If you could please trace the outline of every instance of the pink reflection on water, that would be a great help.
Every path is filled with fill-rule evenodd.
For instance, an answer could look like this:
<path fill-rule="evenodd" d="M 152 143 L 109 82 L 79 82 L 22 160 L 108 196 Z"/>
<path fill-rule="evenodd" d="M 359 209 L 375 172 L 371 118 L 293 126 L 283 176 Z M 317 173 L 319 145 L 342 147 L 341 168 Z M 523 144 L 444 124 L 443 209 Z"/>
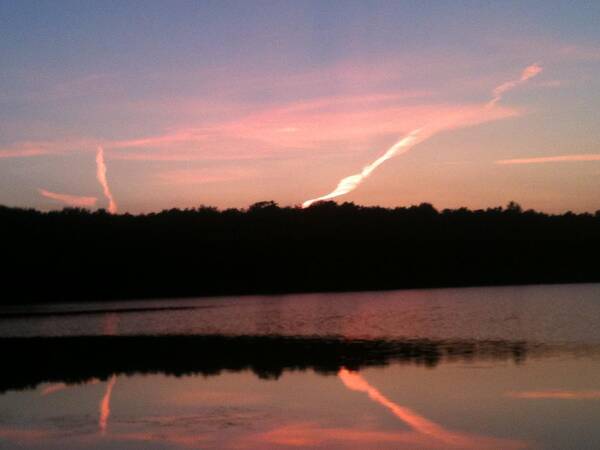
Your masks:
<path fill-rule="evenodd" d="M 321 426 L 312 422 L 294 422 L 279 426 L 266 432 L 250 437 L 245 437 L 233 444 L 230 448 L 256 448 L 260 449 L 286 447 L 304 448 L 345 449 L 427 449 L 468 448 L 496 450 L 501 449 L 519 449 L 528 447 L 525 443 L 516 440 L 471 436 L 469 442 L 463 441 L 450 443 L 435 439 L 416 431 L 391 431 L 377 430 L 365 427 L 331 427 Z"/>
<path fill-rule="evenodd" d="M 327 448 L 342 446 L 346 448 L 399 448 L 399 446 L 411 448 L 423 448 L 423 437 L 413 432 L 401 431 L 395 432 L 366 429 L 338 427 L 323 427 L 311 422 L 298 422 L 281 426 L 259 435 L 259 442 L 280 446 L 312 448 L 320 447 Z"/>
<path fill-rule="evenodd" d="M 67 388 L 68 386 L 64 383 L 56 383 L 50 385 L 46 387 L 41 391 L 41 395 L 44 396 L 52 394 L 63 390 Z"/>
<path fill-rule="evenodd" d="M 152 432 L 146 432 L 124 433 L 113 436 L 114 439 L 121 441 L 146 442 L 153 443 L 162 442 L 169 445 L 170 447 L 175 446 L 190 448 L 206 448 L 207 437 L 201 435 L 183 434 L 179 431 L 161 431 L 160 433 Z"/>
<path fill-rule="evenodd" d="M 47 396 L 66 389 L 72 387 L 64 383 L 54 383 L 42 389 L 41 394 L 43 396 Z M 100 380 L 94 378 L 87 381 L 83 384 L 88 385 L 96 384 L 100 382 Z"/>
<path fill-rule="evenodd" d="M 103 330 L 103 334 L 109 336 L 113 336 L 118 334 L 119 318 L 118 313 L 108 313 L 104 315 L 102 324 Z"/>
<path fill-rule="evenodd" d="M 420 434 L 442 442 L 447 446 L 469 449 L 498 448 L 524 448 L 525 444 L 519 441 L 490 438 L 483 436 L 478 436 L 446 429 L 442 426 L 431 421 L 408 408 L 400 406 L 386 397 L 378 390 L 372 386 L 359 374 L 355 372 L 351 372 L 343 367 L 338 373 L 339 378 L 341 379 L 345 386 L 352 390 L 365 393 L 374 401 L 380 404 L 389 410 L 399 419 L 404 422 Z"/>
<path fill-rule="evenodd" d="M 110 414 L 110 401 L 113 389 L 116 382 L 116 375 L 112 375 L 107 384 L 107 387 L 104 395 L 100 403 L 100 407 L 99 428 L 101 434 L 106 434 L 107 424 Z"/>
<path fill-rule="evenodd" d="M 507 396 L 515 398 L 526 399 L 547 399 L 570 400 L 584 400 L 595 399 L 600 400 L 600 390 L 579 391 L 561 390 L 550 390 L 546 391 L 526 391 L 508 392 Z"/>

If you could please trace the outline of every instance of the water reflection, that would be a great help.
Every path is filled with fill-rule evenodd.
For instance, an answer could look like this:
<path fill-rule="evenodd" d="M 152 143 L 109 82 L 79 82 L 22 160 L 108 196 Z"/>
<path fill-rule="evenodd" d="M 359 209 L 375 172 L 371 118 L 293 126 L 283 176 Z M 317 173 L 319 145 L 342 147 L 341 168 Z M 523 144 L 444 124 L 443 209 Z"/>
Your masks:
<path fill-rule="evenodd" d="M 47 306 L 35 311 L 11 310 L 0 322 L 0 348 L 4 362 L 0 377 L 0 447 L 50 450 L 264 449 L 320 448 L 329 449 L 561 448 L 600 448 L 600 432 L 595 425 L 600 414 L 600 368 L 599 285 L 589 286 L 422 291 L 223 299 L 179 300 L 172 302 Z"/>
<path fill-rule="evenodd" d="M 116 383 L 117 379 L 116 375 L 113 374 L 109 380 L 107 384 L 105 393 L 100 403 L 100 407 L 99 428 L 101 434 L 106 434 L 107 425 L 110 414 L 110 402 L 113 389 Z"/>
<path fill-rule="evenodd" d="M 442 426 L 420 415 L 409 408 L 401 406 L 395 403 L 382 394 L 379 390 L 372 386 L 358 372 L 352 372 L 342 368 L 337 375 L 348 389 L 360 392 L 366 393 L 370 399 L 387 409 L 396 417 L 407 424 L 419 434 L 434 439 L 447 448 L 450 447 L 466 449 L 502 448 L 506 449 L 511 448 L 523 448 L 524 444 L 507 440 L 493 439 L 447 430 Z M 432 445 L 427 445 L 428 449 Z"/>
<path fill-rule="evenodd" d="M 444 449 L 448 448 L 475 449 L 520 449 L 529 447 L 526 443 L 517 440 L 480 437 L 472 437 L 461 440 L 448 441 L 432 439 L 428 436 L 417 432 L 376 430 L 362 427 L 345 428 L 323 427 L 309 421 L 308 423 L 289 424 L 269 431 L 257 437 L 252 441 L 248 440 L 247 445 L 252 448 L 260 448 L 268 444 L 289 448 L 343 448 L 362 449 L 367 448 L 388 449 Z"/>
<path fill-rule="evenodd" d="M 541 352 L 515 363 L 514 359 L 478 358 L 477 353 L 470 359 L 443 359 L 434 368 L 415 362 L 392 362 L 387 365 L 364 366 L 360 372 L 341 366 L 336 373 L 318 374 L 313 370 L 288 370 L 276 380 L 260 378 L 248 370 L 222 372 L 219 376 L 183 375 L 177 377 L 133 372 L 111 375 L 100 383 L 77 384 L 67 381 L 66 388 L 39 395 L 50 386 L 41 384 L 37 390 L 10 392 L 0 395 L 0 448 L 11 448 L 71 450 L 88 448 L 109 450 L 144 449 L 269 449 L 282 448 L 361 449 L 413 449 L 474 448 L 478 449 L 565 448 L 564 432 L 597 417 L 597 401 L 575 402 L 584 405 L 576 410 L 564 409 L 553 400 L 546 408 L 530 393 L 595 393 L 581 389 L 573 380 L 589 362 L 560 352 Z M 586 434 L 569 438 L 573 449 L 600 440 L 593 427 Z M 551 417 L 560 418 L 560 424 L 548 428 Z M 546 425 L 537 432 L 531 423 Z M 561 382 L 564 389 L 547 389 Z M 539 386 L 539 390 L 529 390 L 527 386 Z M 526 393 L 522 397 L 506 393 Z"/>
<path fill-rule="evenodd" d="M 600 284 L 583 285 L 421 290 L 401 291 L 218 298 L 179 299 L 81 304 L 43 305 L 32 307 L 0 308 L 0 336 L 41 336 L 126 334 L 130 335 L 187 334 L 310 336 L 343 336 L 350 339 L 399 339 L 412 338 L 442 340 L 503 340 L 537 342 L 587 342 L 600 343 L 600 301 Z M 114 326 L 118 314 L 118 331 Z"/>
<path fill-rule="evenodd" d="M 83 383 L 98 379 L 105 380 L 116 374 L 161 373 L 179 376 L 185 374 L 215 375 L 225 371 L 239 371 L 249 369 L 261 378 L 276 379 L 285 371 L 313 369 L 319 373 L 335 374 L 343 367 L 353 370 L 371 366 L 384 366 L 393 362 L 433 367 L 443 361 L 461 360 L 465 361 L 508 360 L 520 364 L 529 356 L 577 351 L 573 349 L 524 342 L 460 340 L 454 341 L 438 341 L 417 339 L 395 340 L 356 340 L 340 338 L 261 336 L 191 336 L 179 335 L 175 336 L 96 336 L 29 338 L 0 338 L 0 347 L 6 359 L 15 362 L 23 355 L 29 355 L 22 363 L 8 365 L 0 374 L 0 392 L 12 389 L 34 388 L 41 383 Z"/>
<path fill-rule="evenodd" d="M 50 384 L 52 385 L 46 387 L 42 390 L 41 395 L 45 396 L 48 395 L 58 392 L 67 388 L 67 384 L 60 382 L 62 383 L 58 383 Z"/>
<path fill-rule="evenodd" d="M 600 390 L 584 391 L 556 390 L 552 390 L 548 391 L 533 391 L 509 392 L 507 395 L 514 398 L 527 399 L 541 399 L 564 400 L 600 400 Z"/>

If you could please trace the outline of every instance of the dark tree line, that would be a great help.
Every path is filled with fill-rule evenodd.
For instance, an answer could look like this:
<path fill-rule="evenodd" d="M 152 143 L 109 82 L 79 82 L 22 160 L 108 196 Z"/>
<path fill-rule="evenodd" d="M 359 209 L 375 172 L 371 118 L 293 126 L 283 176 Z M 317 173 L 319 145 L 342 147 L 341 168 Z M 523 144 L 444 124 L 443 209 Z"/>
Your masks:
<path fill-rule="evenodd" d="M 2 242 L 2 297 L 4 304 L 28 301 L 86 300 L 204 295 L 385 289 L 397 288 L 600 281 L 600 213 L 550 215 L 520 208 L 517 204 L 483 210 L 458 209 L 438 211 L 429 204 L 398 208 L 364 207 L 349 203 L 321 202 L 307 209 L 280 207 L 272 202 L 259 202 L 244 210 L 206 207 L 137 215 L 111 215 L 102 210 L 94 212 L 71 208 L 50 212 L 0 206 L 0 234 Z"/>
<path fill-rule="evenodd" d="M 113 375 L 155 374 L 159 373 L 177 376 L 200 374 L 206 376 L 217 375 L 224 371 L 238 372 L 248 370 L 265 379 L 277 379 L 287 370 L 313 370 L 322 374 L 334 375 L 343 367 L 353 370 L 371 366 L 385 366 L 392 363 L 423 365 L 433 367 L 445 361 L 479 362 L 493 360 L 523 362 L 531 351 L 538 357 L 554 350 L 537 346 L 531 350 L 529 343 L 517 341 L 356 340 L 341 338 L 264 336 L 174 335 L 155 336 L 103 336 L 0 338 L 0 346 L 5 360 L 13 363 L 5 365 L 0 373 L 0 394 L 9 390 L 33 389 L 41 383 L 55 382 L 82 383 L 95 378 L 106 379 Z"/>

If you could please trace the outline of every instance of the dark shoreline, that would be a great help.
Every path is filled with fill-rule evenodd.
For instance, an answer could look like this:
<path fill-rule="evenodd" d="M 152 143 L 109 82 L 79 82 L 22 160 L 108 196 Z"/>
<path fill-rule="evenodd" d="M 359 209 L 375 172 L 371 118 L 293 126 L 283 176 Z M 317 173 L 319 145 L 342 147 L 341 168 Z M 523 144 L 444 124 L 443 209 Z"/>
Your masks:
<path fill-rule="evenodd" d="M 271 202 L 261 202 L 245 210 L 219 210 L 207 207 L 139 215 L 118 215 L 74 209 L 48 213 L 0 206 L 0 232 L 3 237 L 3 304 L 9 304 L 272 294 L 371 291 L 420 288 L 439 288 L 600 282 L 600 271 L 596 256 L 600 253 L 600 213 L 551 215 L 521 209 L 518 205 L 474 211 L 463 209 L 439 211 L 427 204 L 405 208 L 362 207 L 352 204 L 319 203 L 307 209 L 280 207 Z"/>
<path fill-rule="evenodd" d="M 198 374 L 205 376 L 217 375 L 225 370 L 235 372 L 250 370 L 258 377 L 275 380 L 286 371 L 312 370 L 322 374 L 335 374 L 343 367 L 353 370 L 368 367 L 395 364 L 411 364 L 433 367 L 444 362 L 456 361 L 471 362 L 487 360 L 507 360 L 520 365 L 527 357 L 548 355 L 559 350 L 542 345 L 520 341 L 489 340 L 485 341 L 467 340 L 439 341 L 424 339 L 385 340 L 381 339 L 349 339 L 341 337 L 332 337 L 192 335 L 135 335 L 131 336 L 80 336 L 58 337 L 0 338 L 0 347 L 5 363 L 0 374 L 0 391 L 32 389 L 42 383 L 59 382 L 70 384 L 83 383 L 92 379 L 106 379 L 112 375 L 154 374 L 158 373 L 175 376 Z"/>
<path fill-rule="evenodd" d="M 172 300 L 189 300 L 196 299 L 266 296 L 308 295 L 313 294 L 350 294 L 355 293 L 424 290 L 464 289 L 522 287 L 582 285 L 591 284 L 600 284 L 600 279 L 589 281 L 548 281 L 498 284 L 475 284 L 461 285 L 457 284 L 436 286 L 428 285 L 420 286 L 361 289 L 345 290 L 281 291 L 201 294 L 180 295 L 176 297 L 172 296 L 166 296 L 126 297 L 122 298 L 116 297 L 68 299 L 56 301 L 39 301 L 28 299 L 13 303 L 0 303 L 0 307 L 5 306 L 9 308 L 24 306 L 67 305 L 86 305 L 107 302 L 162 302 Z M 17 309 L 17 311 L 0 311 L 0 320 L 4 319 L 8 320 L 18 318 L 53 316 L 73 316 L 115 313 L 132 313 L 177 310 L 191 310 L 205 308 L 204 306 L 175 306 L 153 307 L 149 306 L 137 308 L 107 308 L 88 310 L 58 311 L 51 310 L 45 311 L 34 311 Z"/>

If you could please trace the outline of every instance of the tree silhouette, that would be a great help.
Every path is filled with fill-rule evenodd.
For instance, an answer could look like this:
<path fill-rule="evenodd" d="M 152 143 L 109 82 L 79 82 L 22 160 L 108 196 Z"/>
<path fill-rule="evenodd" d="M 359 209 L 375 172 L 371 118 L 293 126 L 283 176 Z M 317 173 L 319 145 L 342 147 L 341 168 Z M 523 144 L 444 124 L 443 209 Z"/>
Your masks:
<path fill-rule="evenodd" d="M 351 203 L 319 202 L 306 209 L 279 206 L 273 201 L 257 202 L 246 209 L 219 209 L 205 205 L 189 209 L 171 209 L 156 213 L 111 215 L 102 209 L 92 212 L 77 207 L 48 212 L 0 206 L 0 228 L 2 247 L 3 302 L 83 300 L 312 291 L 329 291 L 499 284 L 600 281 L 600 267 L 596 261 L 600 250 L 600 211 L 594 213 L 550 215 L 522 208 L 514 201 L 503 207 L 473 210 L 465 208 L 437 210 L 429 203 L 397 208 L 367 207 Z"/>

